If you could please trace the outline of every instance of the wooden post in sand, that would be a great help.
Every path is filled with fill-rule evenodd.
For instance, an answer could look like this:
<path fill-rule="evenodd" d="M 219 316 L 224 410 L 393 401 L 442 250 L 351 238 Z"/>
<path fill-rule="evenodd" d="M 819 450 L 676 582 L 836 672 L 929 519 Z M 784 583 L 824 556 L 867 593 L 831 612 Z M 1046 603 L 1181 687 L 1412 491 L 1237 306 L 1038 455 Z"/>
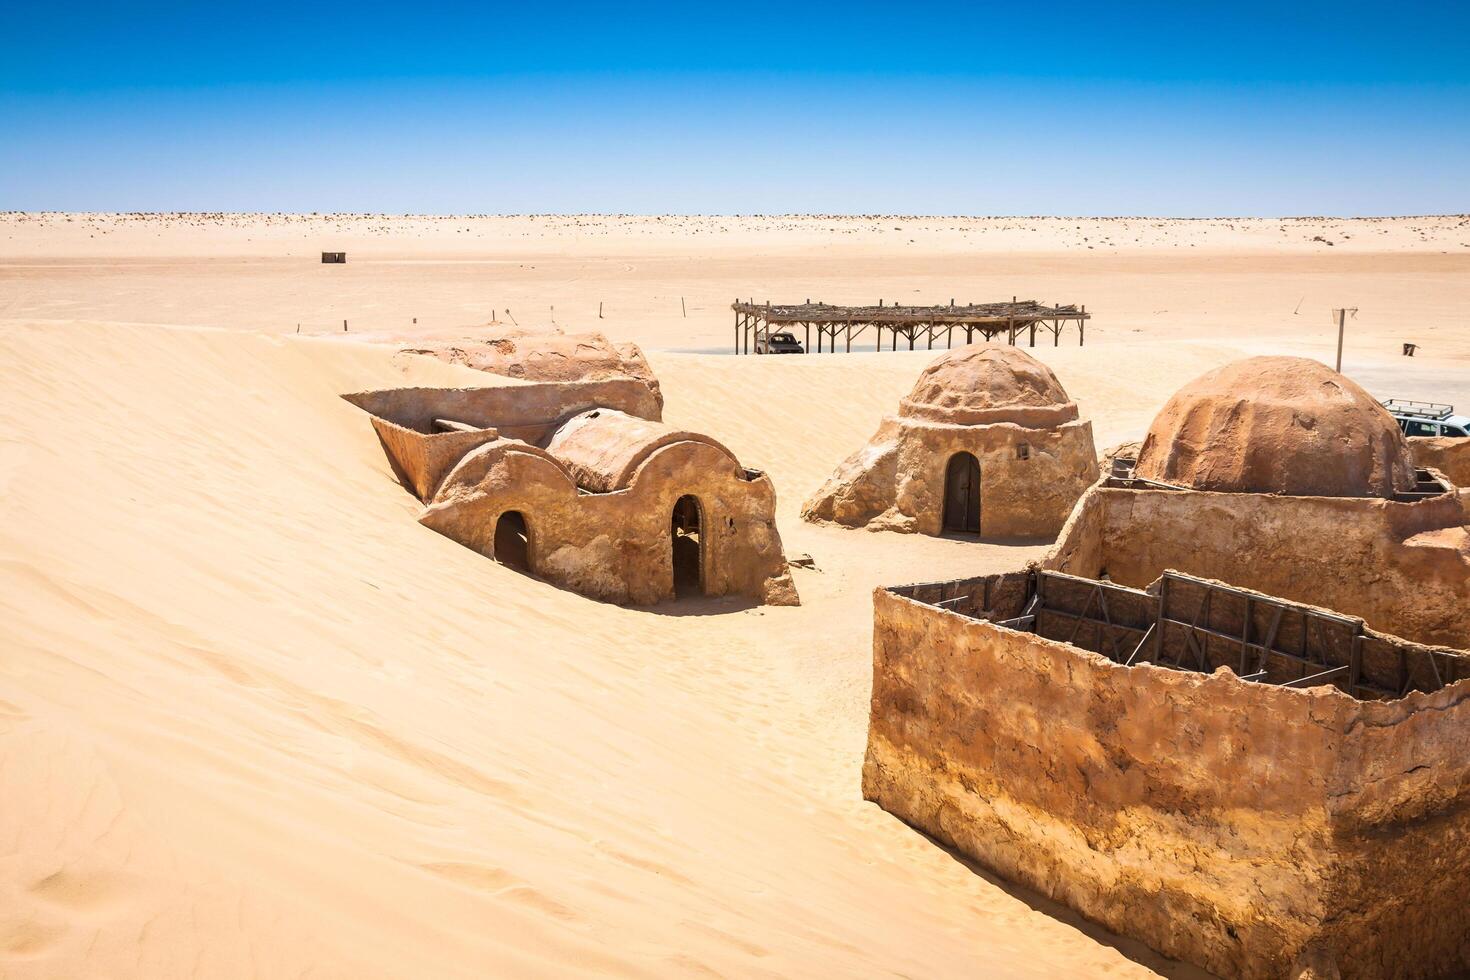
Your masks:
<path fill-rule="evenodd" d="M 1341 367 L 1345 330 L 1345 322 L 1346 316 L 1349 312 L 1356 313 L 1356 308 L 1340 308 L 1333 311 L 1337 316 L 1338 326 L 1337 356 L 1336 354 L 1336 371 L 1341 374 Z"/>

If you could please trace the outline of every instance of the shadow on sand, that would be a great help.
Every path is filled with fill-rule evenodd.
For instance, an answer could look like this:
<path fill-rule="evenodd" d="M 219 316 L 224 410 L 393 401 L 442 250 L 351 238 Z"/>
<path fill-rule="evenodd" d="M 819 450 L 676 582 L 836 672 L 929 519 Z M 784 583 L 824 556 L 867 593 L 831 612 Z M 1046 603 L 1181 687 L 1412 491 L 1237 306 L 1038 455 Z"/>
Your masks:
<path fill-rule="evenodd" d="M 653 605 L 629 606 L 625 607 L 636 611 L 671 617 L 709 616 L 722 615 L 762 607 L 762 603 L 752 598 L 741 596 L 723 596 L 717 597 L 693 596 L 669 600 Z"/>

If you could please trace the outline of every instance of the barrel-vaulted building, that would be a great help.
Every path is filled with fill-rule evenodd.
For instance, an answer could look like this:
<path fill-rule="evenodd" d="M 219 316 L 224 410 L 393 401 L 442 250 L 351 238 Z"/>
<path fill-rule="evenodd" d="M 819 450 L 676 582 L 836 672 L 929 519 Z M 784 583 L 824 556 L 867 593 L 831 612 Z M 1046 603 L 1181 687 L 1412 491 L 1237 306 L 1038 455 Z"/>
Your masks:
<path fill-rule="evenodd" d="M 489 557 L 592 598 L 640 606 L 686 595 L 740 595 L 767 604 L 796 604 L 797 599 L 775 523 L 775 493 L 765 474 L 745 468 L 731 451 L 712 438 L 663 424 L 657 399 L 644 384 L 630 379 L 594 382 L 546 383 L 475 389 L 401 389 L 348 395 L 348 400 L 369 412 L 396 475 L 426 504 L 421 523 Z"/>

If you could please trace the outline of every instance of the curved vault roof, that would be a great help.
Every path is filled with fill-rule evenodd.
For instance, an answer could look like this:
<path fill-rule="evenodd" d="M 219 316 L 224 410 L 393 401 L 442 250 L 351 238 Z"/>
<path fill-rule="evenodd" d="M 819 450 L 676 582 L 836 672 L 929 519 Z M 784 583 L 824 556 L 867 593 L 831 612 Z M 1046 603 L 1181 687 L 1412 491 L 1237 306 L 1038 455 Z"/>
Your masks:
<path fill-rule="evenodd" d="M 1052 371 L 1045 365 L 1016 347 L 985 344 L 977 344 L 951 350 L 926 367 L 909 395 L 900 402 L 900 416 L 944 423 L 967 425 L 1009 422 L 1034 428 L 1055 426 L 1076 419 L 1079 413 Z"/>
<path fill-rule="evenodd" d="M 574 416 L 559 427 L 545 447 L 548 452 L 567 466 L 579 487 L 595 492 L 608 492 L 626 488 L 641 464 L 662 447 L 681 442 L 699 442 L 713 447 L 728 456 L 733 467 L 739 465 L 733 453 L 710 437 L 673 428 L 662 423 L 639 418 L 611 409 L 593 409 Z"/>
<path fill-rule="evenodd" d="M 1135 473 L 1142 477 L 1204 490 L 1310 496 L 1387 497 L 1414 487 L 1414 472 L 1407 444 L 1392 416 L 1359 385 L 1315 360 L 1293 357 L 1255 357 L 1233 362 L 1199 377 L 1179 390 L 1156 417 L 1140 450 Z"/>

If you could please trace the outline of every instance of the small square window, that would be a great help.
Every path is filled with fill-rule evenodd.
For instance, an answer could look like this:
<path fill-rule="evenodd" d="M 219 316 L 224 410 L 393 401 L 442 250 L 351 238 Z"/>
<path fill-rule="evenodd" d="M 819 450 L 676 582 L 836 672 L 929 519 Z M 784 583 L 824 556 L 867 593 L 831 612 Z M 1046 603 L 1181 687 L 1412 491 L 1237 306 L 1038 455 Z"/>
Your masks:
<path fill-rule="evenodd" d="M 1030 449 L 1029 444 L 1023 443 L 1017 445 L 1016 452 L 1017 459 L 1022 460 L 1026 460 L 1030 458 Z"/>

